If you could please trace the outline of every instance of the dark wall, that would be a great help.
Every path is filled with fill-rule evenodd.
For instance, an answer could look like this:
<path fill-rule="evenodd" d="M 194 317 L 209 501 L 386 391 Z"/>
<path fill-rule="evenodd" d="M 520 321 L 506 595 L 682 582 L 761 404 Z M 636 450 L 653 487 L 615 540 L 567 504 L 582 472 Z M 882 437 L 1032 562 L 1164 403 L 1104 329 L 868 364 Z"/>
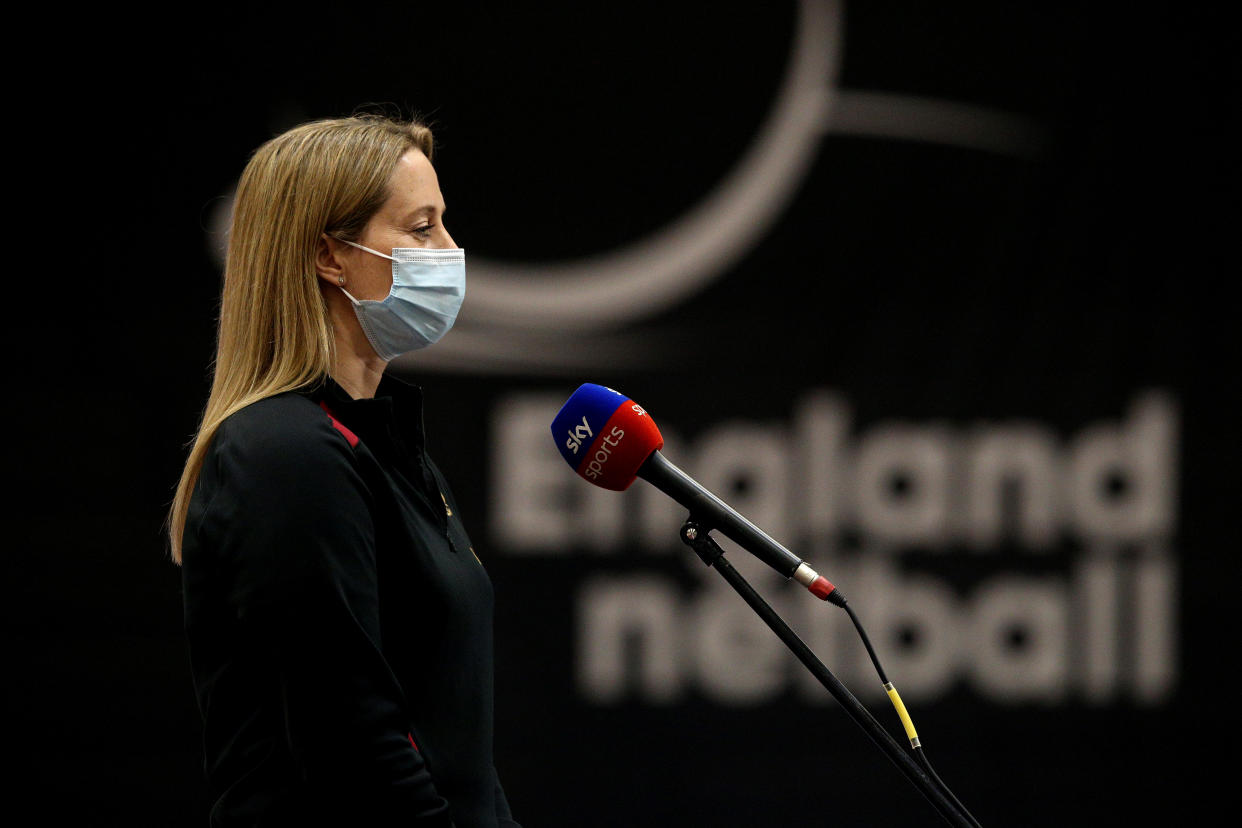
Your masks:
<path fill-rule="evenodd" d="M 205 824 L 196 711 L 180 624 L 179 570 L 167 560 L 162 522 L 208 387 L 219 279 L 217 221 L 250 151 L 282 128 L 375 103 L 431 120 L 452 235 L 467 249 L 471 288 L 457 332 L 389 369 L 428 389 L 428 429 L 498 593 L 498 765 L 516 814 L 525 826 L 929 824 L 932 809 L 675 537 L 680 516 L 638 485 L 623 496 L 594 491 L 558 461 L 546 429 L 557 407 L 582 381 L 609 384 L 644 404 L 667 434 L 667 453 L 836 581 L 865 621 L 940 773 L 985 825 L 1055 825 L 1185 814 L 1219 795 L 1220 759 L 1237 713 L 1217 715 L 1214 682 L 1232 650 L 1223 608 L 1238 567 L 1225 516 L 1237 458 L 1220 409 L 1237 330 L 1222 294 L 1236 223 L 1235 20 L 1180 4 L 1054 9 L 1044 4 L 802 3 L 709 13 L 691 4 L 496 6 L 483 10 L 392 5 L 321 12 L 200 9 L 177 23 L 99 11 L 58 23 L 18 80 L 13 162 L 36 210 L 13 227 L 22 279 L 8 300 L 20 386 L 10 403 L 19 487 L 5 577 L 20 793 L 87 824 Z M 734 549 L 733 558 L 899 740 L 900 731 L 844 615 L 776 582 Z M 781 96 L 805 66 L 813 78 L 782 122 Z M 539 299 L 505 314 L 505 287 Z"/>

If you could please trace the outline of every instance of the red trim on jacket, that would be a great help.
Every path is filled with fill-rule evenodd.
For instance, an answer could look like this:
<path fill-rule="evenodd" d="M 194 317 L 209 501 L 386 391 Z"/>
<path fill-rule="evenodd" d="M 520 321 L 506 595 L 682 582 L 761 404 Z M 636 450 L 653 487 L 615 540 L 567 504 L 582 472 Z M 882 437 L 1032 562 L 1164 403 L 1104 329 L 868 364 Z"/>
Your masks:
<path fill-rule="evenodd" d="M 343 434 L 351 448 L 356 448 L 360 440 L 353 432 L 336 418 L 326 403 L 322 400 L 319 404 L 331 420 L 334 427 Z"/>

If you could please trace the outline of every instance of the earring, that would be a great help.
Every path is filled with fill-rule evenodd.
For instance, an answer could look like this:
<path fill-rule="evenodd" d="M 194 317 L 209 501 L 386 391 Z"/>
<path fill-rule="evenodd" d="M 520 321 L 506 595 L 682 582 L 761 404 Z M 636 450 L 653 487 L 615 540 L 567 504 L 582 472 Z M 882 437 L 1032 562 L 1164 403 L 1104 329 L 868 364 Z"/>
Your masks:
<path fill-rule="evenodd" d="M 342 287 L 345 283 L 345 278 L 342 273 L 342 275 L 338 275 L 338 285 Z"/>

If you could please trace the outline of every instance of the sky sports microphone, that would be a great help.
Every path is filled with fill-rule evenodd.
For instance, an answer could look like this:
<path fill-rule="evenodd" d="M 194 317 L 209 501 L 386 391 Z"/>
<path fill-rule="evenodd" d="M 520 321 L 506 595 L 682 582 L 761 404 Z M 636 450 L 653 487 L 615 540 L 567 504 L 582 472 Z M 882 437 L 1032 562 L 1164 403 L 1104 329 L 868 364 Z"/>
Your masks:
<path fill-rule="evenodd" d="M 580 386 L 556 415 L 551 426 L 552 436 L 562 456 L 578 474 L 591 483 L 615 491 L 625 491 L 637 477 L 642 477 L 689 510 L 693 518 L 720 532 L 788 578 L 793 578 L 822 600 L 828 600 L 835 587 L 795 555 L 773 539 L 664 457 L 659 450 L 664 444 L 658 428 L 643 407 L 613 389 L 589 383 Z"/>

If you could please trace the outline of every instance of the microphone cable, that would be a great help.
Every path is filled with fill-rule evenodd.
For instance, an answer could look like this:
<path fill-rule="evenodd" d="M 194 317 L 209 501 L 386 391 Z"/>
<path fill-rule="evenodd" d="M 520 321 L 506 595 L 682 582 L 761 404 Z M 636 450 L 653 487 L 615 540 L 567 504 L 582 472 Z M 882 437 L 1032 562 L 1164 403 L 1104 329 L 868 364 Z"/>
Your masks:
<path fill-rule="evenodd" d="M 872 644 L 858 617 L 838 588 L 828 600 L 845 610 L 853 623 L 873 664 L 883 686 L 904 728 L 914 754 L 921 765 L 939 789 L 976 828 L 981 828 L 981 824 L 957 798 L 935 771 L 926 755 L 911 718 L 895 686 L 888 679 Z"/>

